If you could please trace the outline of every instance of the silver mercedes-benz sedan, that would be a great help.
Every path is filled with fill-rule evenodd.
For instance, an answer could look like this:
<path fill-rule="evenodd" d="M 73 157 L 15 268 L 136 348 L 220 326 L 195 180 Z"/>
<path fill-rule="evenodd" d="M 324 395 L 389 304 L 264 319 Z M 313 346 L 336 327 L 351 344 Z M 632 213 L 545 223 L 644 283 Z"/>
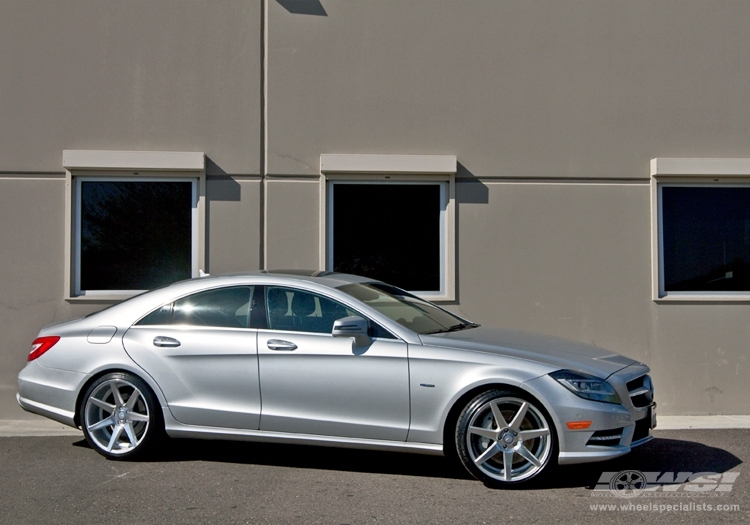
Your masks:
<path fill-rule="evenodd" d="M 649 368 L 640 362 L 587 345 L 538 335 L 479 326 L 398 288 L 368 278 L 329 272 L 278 271 L 192 279 L 148 292 L 84 318 L 45 327 L 34 341 L 26 367 L 19 373 L 17 401 L 26 410 L 81 429 L 92 448 L 110 459 L 131 459 L 154 451 L 165 436 L 292 443 L 438 454 L 456 456 L 472 475 L 492 486 L 528 483 L 556 465 L 606 460 L 628 453 L 632 447 L 648 441 L 656 420 Z"/>

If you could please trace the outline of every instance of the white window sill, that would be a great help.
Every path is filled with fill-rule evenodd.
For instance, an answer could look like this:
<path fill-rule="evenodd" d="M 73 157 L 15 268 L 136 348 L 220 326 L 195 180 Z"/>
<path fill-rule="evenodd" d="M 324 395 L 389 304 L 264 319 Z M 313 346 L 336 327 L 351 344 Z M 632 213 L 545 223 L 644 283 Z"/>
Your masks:
<path fill-rule="evenodd" d="M 705 293 L 695 292 L 683 292 L 677 293 L 673 292 L 653 299 L 656 303 L 724 303 L 750 303 L 750 293 L 744 292 L 735 292 L 715 293 L 709 292 Z"/>

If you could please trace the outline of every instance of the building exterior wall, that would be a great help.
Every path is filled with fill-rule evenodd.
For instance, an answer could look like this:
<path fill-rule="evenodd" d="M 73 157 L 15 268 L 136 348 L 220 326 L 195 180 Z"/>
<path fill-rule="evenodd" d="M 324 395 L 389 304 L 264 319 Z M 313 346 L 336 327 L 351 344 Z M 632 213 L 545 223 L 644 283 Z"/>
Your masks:
<path fill-rule="evenodd" d="M 319 208 L 319 184 L 318 180 L 308 181 L 287 177 L 282 179 L 271 179 L 266 182 L 266 217 L 267 239 L 265 268 L 283 269 L 288 268 L 318 268 Z"/>
<path fill-rule="evenodd" d="M 649 177 L 648 162 L 653 157 L 748 157 L 749 109 L 745 103 L 750 72 L 743 64 L 750 30 L 744 22 L 750 15 L 750 4 L 742 1 L 561 1 L 557 0 L 461 1 L 446 0 L 355 2 L 321 0 L 328 16 L 292 15 L 274 0 L 269 2 L 268 89 L 268 173 L 315 174 L 320 153 L 453 153 L 464 167 L 478 177 L 623 179 Z"/>
<path fill-rule="evenodd" d="M 24 172 L 61 172 L 61 152 L 66 149 L 204 151 L 210 160 L 208 173 L 259 174 L 260 62 L 260 3 L 241 0 L 108 2 L 104 0 L 49 1 L 43 0 L 8 0 L 0 4 L 0 58 L 1 76 L 0 133 L 0 170 L 18 170 Z"/>
<path fill-rule="evenodd" d="M 249 269 L 258 269 L 262 266 L 260 246 L 263 233 L 261 229 L 262 222 L 258 212 L 261 208 L 262 183 L 259 176 L 240 177 L 222 176 L 213 177 L 209 176 L 207 180 L 207 250 L 208 254 L 207 269 L 215 273 L 233 273 L 245 271 Z"/>
<path fill-rule="evenodd" d="M 650 159 L 657 157 L 750 157 L 749 67 L 745 66 L 750 5 L 743 1 L 562 1 L 384 0 L 379 2 L 259 0 L 172 1 L 156 0 L 130 2 L 10 0 L 0 3 L 0 243 L 0 417 L 24 417 L 14 400 L 16 374 L 24 364 L 29 343 L 43 324 L 97 310 L 103 305 L 64 300 L 65 198 L 62 150 L 198 151 L 206 156 L 206 269 L 213 274 L 268 268 L 319 268 L 326 231 L 320 160 L 322 154 L 437 154 L 458 156 L 455 184 L 455 299 L 446 306 L 478 322 L 546 333 L 592 343 L 643 361 L 652 366 L 661 414 L 745 414 L 750 396 L 748 302 L 663 303 L 652 300 Z"/>
<path fill-rule="evenodd" d="M 0 274 L 0 328 L 0 417 L 19 416 L 23 414 L 15 401 L 15 378 L 25 363 L 27 350 L 40 328 L 53 320 L 56 316 L 67 317 L 72 313 L 61 297 L 63 273 L 59 260 L 63 250 L 64 232 L 61 219 L 64 213 L 64 181 L 63 177 L 2 174 L 0 178 L 0 226 L 0 263 L 4 269 Z"/>
<path fill-rule="evenodd" d="M 231 0 L 110 2 L 105 0 L 63 1 L 13 0 L 0 2 L 0 234 L 5 271 L 0 278 L 0 418 L 27 418 L 15 402 L 16 376 L 25 363 L 29 345 L 42 325 L 102 309 L 102 304 L 65 301 L 63 297 L 64 259 L 65 174 L 62 163 L 63 149 L 94 150 L 201 151 L 206 154 L 207 269 L 217 272 L 234 272 L 260 268 L 261 203 L 261 42 L 262 6 L 260 1 Z"/>

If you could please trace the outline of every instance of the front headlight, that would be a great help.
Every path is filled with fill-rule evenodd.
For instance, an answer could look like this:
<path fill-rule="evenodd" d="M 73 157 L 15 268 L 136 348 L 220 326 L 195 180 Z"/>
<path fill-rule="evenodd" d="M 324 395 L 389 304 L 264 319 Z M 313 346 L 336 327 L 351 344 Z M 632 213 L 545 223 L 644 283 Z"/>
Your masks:
<path fill-rule="evenodd" d="M 617 393 L 611 385 L 605 381 L 597 377 L 582 373 L 568 370 L 562 370 L 549 374 L 549 375 L 578 396 L 585 399 L 617 404 L 621 404 L 621 401 Z"/>

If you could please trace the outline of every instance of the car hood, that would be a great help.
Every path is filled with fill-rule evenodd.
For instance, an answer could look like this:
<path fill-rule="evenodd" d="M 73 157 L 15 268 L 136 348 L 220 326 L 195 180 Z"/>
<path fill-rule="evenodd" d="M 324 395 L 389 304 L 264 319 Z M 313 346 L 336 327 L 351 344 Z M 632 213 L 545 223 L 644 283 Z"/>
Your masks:
<path fill-rule="evenodd" d="M 595 346 L 555 337 L 532 333 L 491 327 L 479 326 L 481 327 L 446 333 L 420 336 L 423 344 L 455 348 L 465 350 L 523 359 L 545 364 L 557 369 L 570 369 L 580 371 L 605 378 L 637 361 Z"/>

